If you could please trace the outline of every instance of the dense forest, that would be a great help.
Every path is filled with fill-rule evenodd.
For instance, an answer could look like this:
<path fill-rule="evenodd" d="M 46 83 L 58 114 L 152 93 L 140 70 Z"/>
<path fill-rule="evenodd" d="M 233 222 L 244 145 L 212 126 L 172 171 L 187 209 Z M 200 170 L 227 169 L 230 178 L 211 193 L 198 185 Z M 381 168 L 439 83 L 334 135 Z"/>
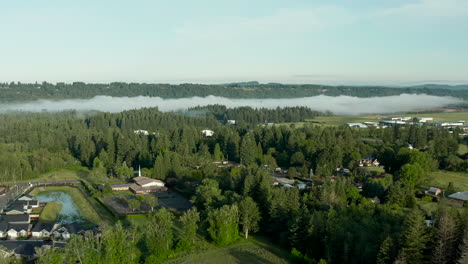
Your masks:
<path fill-rule="evenodd" d="M 406 93 L 411 94 L 425 94 L 439 96 L 452 96 L 460 98 L 468 98 L 468 90 L 458 90 L 420 87 L 418 88 L 399 88 L 367 86 L 331 86 L 307 84 L 301 85 L 266 84 L 233 84 L 219 85 L 185 84 L 176 85 L 166 84 L 128 83 L 119 82 L 107 84 L 88 84 L 81 82 L 75 82 L 71 84 L 61 83 L 53 84 L 45 82 L 41 83 L 28 83 L 13 82 L 9 83 L 0 83 L 0 101 L 4 102 L 21 101 L 28 101 L 41 99 L 91 98 L 98 95 L 104 95 L 120 97 L 125 96 L 145 96 L 167 98 L 181 98 L 197 96 L 205 97 L 211 95 L 232 98 L 295 98 L 322 95 L 335 96 L 344 95 L 360 97 L 368 97 L 398 95 Z"/>
<path fill-rule="evenodd" d="M 299 128 L 292 126 L 266 126 L 248 125 L 276 115 L 280 110 L 255 110 L 247 108 L 228 110 L 219 106 L 212 106 L 208 114 L 196 117 L 172 113 L 163 113 L 153 108 L 114 113 L 96 113 L 84 117 L 75 112 L 49 113 L 22 113 L 0 115 L 0 180 L 6 182 L 32 179 L 52 169 L 79 166 L 88 167 L 93 174 L 125 179 L 133 168 L 142 167 L 145 175 L 163 180 L 178 178 L 175 188 L 191 198 L 194 208 L 177 216 L 163 209 L 150 214 L 146 227 L 116 225 L 105 230 L 100 238 L 88 232 L 83 236 L 74 236 L 66 248 L 40 253 L 38 263 L 161 263 L 172 255 L 195 248 L 197 234 L 216 245 L 226 245 L 255 233 L 263 234 L 291 252 L 292 263 L 468 263 L 468 215 L 466 209 L 449 206 L 445 201 L 440 201 L 436 215 L 427 215 L 419 207 L 417 202 L 421 193 L 417 186 L 428 173 L 435 170 L 468 171 L 468 160 L 466 155 L 457 154 L 458 144 L 466 144 L 466 138 L 460 137 L 461 131 L 434 127 L 409 125 L 384 128 L 357 129 L 346 127 L 324 127 L 307 124 Z M 309 189 L 285 188 L 272 185 L 271 172 L 277 167 L 288 168 L 290 178 L 313 182 Z M 361 170 L 355 161 L 369 155 L 379 159 L 386 173 L 379 177 Z M 231 168 L 220 168 L 213 162 L 227 159 L 241 165 Z M 312 111 L 291 108 L 290 115 L 315 115 Z M 224 121 L 231 118 L 242 120 L 246 125 L 226 125 Z M 349 175 L 336 176 L 337 168 L 350 169 Z M 214 130 L 214 135 L 208 138 L 200 132 L 204 129 Z M 435 219 L 435 225 L 426 227 L 425 219 Z M 355 187 L 357 183 L 362 183 L 362 191 Z M 414 149 L 407 148 L 410 143 Z"/>
<path fill-rule="evenodd" d="M 270 109 L 264 108 L 254 109 L 250 107 L 227 108 L 225 105 L 209 105 L 207 106 L 200 106 L 188 109 L 188 110 L 181 113 L 191 116 L 210 116 L 225 123 L 229 120 L 235 121 L 237 125 L 248 124 L 252 125 L 274 123 L 297 122 L 302 122 L 308 119 L 312 119 L 318 116 L 331 115 L 331 113 L 324 113 L 312 110 L 307 107 L 289 107 Z"/>

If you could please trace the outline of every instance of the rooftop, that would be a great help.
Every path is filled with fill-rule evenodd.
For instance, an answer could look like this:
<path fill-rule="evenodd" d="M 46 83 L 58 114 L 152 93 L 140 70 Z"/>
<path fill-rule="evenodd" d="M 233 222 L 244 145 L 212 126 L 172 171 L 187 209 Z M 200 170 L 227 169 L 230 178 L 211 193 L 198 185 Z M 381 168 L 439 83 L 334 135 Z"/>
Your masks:
<path fill-rule="evenodd" d="M 18 232 L 23 230 L 25 231 L 29 231 L 29 229 L 30 225 L 28 224 L 9 224 L 8 226 L 8 230 L 14 230 Z"/>
<path fill-rule="evenodd" d="M 467 201 L 468 201 L 468 191 L 463 191 L 465 192 L 460 192 L 454 193 L 448 196 L 450 198 L 458 200 Z"/>
<path fill-rule="evenodd" d="M 9 223 L 22 222 L 28 222 L 30 219 L 28 214 L 16 214 L 12 215 L 4 215 L 4 220 Z"/>
<path fill-rule="evenodd" d="M 35 224 L 31 231 L 34 232 L 39 232 L 43 230 L 52 231 L 54 224 L 50 223 L 47 223 L 39 222 Z"/>

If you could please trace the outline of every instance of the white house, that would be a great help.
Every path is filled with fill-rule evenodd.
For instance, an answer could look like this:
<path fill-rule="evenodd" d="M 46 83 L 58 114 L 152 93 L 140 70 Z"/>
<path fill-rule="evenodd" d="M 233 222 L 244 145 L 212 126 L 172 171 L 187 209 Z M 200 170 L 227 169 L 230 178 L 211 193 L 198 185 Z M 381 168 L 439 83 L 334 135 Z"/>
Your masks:
<path fill-rule="evenodd" d="M 146 130 L 135 130 L 134 133 L 136 134 L 149 135 L 149 132 Z"/>
<path fill-rule="evenodd" d="M 54 224 L 48 223 L 43 223 L 39 222 L 32 228 L 31 232 L 33 237 L 38 238 L 46 238 L 50 237 L 54 228 Z"/>
<path fill-rule="evenodd" d="M 8 238 L 14 238 L 23 237 L 27 237 L 29 232 L 30 226 L 29 224 L 10 224 L 8 228 L 7 234 Z"/>
<path fill-rule="evenodd" d="M 210 137 L 214 135 L 214 131 L 206 129 L 204 130 L 202 130 L 202 134 L 206 137 Z"/>
<path fill-rule="evenodd" d="M 230 125 L 235 125 L 236 124 L 236 120 L 227 120 L 227 124 Z"/>
<path fill-rule="evenodd" d="M 421 123 L 426 123 L 428 121 L 433 121 L 433 118 L 431 117 L 420 117 L 419 119 L 418 117 L 418 121 Z"/>
<path fill-rule="evenodd" d="M 351 127 L 364 128 L 368 128 L 368 126 L 362 123 L 346 123 L 347 126 Z"/>

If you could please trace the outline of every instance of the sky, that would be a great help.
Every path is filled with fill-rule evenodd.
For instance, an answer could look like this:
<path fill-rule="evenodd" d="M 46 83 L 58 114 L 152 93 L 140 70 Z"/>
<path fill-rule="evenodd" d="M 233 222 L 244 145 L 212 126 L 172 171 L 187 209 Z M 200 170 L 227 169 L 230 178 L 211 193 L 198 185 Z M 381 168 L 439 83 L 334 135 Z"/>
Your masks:
<path fill-rule="evenodd" d="M 442 83 L 457 84 L 468 83 L 468 0 L 238 0 L 234 1 L 216 0 L 127 1 L 113 0 L 82 0 L 12 1 L 0 0 L 0 81 L 43 82 L 66 82 L 79 81 L 99 83 L 117 81 L 159 83 L 220 83 L 257 80 L 261 82 L 406 85 L 426 83 Z"/>

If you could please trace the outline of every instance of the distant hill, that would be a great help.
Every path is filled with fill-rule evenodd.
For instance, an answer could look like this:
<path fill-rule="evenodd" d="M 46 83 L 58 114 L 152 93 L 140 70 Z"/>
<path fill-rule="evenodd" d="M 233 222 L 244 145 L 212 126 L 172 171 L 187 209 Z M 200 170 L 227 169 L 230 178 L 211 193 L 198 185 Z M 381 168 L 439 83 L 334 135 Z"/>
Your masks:
<path fill-rule="evenodd" d="M 421 88 L 436 89 L 448 89 L 455 90 L 468 89 L 468 84 L 459 85 L 455 85 L 437 84 L 423 84 L 425 85 L 420 85 L 408 87 L 410 88 L 421 89 Z"/>
<path fill-rule="evenodd" d="M 261 84 L 257 81 L 250 81 L 248 82 L 238 82 L 223 84 L 223 86 L 242 87 L 257 86 Z"/>

